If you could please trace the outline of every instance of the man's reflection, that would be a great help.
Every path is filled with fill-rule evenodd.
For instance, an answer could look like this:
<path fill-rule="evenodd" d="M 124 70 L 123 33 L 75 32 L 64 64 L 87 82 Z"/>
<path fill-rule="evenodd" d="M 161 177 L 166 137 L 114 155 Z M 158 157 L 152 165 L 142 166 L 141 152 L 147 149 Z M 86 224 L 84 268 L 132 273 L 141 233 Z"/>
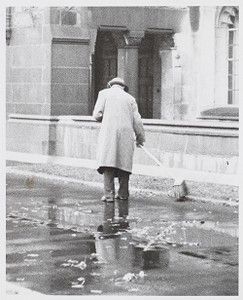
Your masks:
<path fill-rule="evenodd" d="M 96 251 L 99 261 L 106 263 L 104 267 L 106 274 L 112 275 L 112 272 L 119 272 L 123 273 L 134 272 L 134 269 L 142 268 L 146 269 L 155 268 L 164 268 L 168 266 L 169 262 L 169 251 L 167 248 L 155 247 L 151 247 L 145 251 L 141 244 L 137 245 L 132 239 L 131 231 L 129 231 L 129 224 L 127 219 L 128 215 L 128 201 L 117 201 L 118 215 L 115 217 L 115 202 L 110 203 L 108 202 L 104 203 L 104 215 L 102 224 L 98 227 L 98 231 L 96 235 L 95 242 Z"/>
<path fill-rule="evenodd" d="M 113 201 L 112 203 L 108 202 L 104 203 L 104 216 L 102 224 L 98 227 L 98 231 L 96 235 L 95 244 L 99 262 L 109 263 L 105 269 L 106 275 L 114 275 L 114 271 L 117 272 L 131 272 L 132 264 L 132 253 L 131 234 L 127 230 L 129 225 L 127 221 L 128 211 L 128 201 L 124 201 L 120 200 L 118 204 L 118 215 L 119 216 L 115 217 L 115 204 Z"/>

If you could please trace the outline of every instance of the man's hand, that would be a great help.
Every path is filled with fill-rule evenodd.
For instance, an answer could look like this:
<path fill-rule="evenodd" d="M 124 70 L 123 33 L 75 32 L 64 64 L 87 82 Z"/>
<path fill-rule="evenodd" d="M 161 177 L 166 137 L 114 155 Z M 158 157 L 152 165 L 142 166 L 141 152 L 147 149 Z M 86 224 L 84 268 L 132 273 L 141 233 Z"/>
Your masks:
<path fill-rule="evenodd" d="M 143 142 L 136 141 L 136 145 L 139 149 L 140 146 L 143 146 Z"/>

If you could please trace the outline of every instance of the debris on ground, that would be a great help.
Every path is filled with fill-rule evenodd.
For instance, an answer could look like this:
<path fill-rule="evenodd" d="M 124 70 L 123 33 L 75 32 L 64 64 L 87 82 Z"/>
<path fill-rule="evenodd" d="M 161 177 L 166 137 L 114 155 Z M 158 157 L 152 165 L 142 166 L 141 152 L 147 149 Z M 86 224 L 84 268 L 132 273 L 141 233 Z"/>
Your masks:
<path fill-rule="evenodd" d="M 83 270 L 87 268 L 87 265 L 85 261 L 80 261 L 80 262 L 78 261 L 69 259 L 68 261 L 61 264 L 62 267 L 72 267 L 81 268 L 79 269 Z"/>

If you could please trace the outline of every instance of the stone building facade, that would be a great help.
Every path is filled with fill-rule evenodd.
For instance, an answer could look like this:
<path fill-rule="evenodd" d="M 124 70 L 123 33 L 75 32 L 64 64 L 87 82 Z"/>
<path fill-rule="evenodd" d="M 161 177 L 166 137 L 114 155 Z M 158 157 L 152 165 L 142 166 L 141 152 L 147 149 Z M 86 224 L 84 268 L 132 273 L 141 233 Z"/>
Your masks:
<path fill-rule="evenodd" d="M 108 80 L 115 76 L 122 76 L 128 85 L 130 93 L 137 99 L 141 114 L 145 118 L 171 120 L 194 120 L 203 110 L 221 106 L 238 105 L 238 80 L 236 80 L 238 64 L 237 60 L 238 52 L 238 9 L 234 7 L 198 7 L 78 7 L 72 8 L 62 7 L 34 8 L 13 7 L 7 9 L 8 28 L 7 32 L 7 113 L 13 113 L 47 115 L 90 115 L 99 90 L 105 87 Z M 228 58 L 235 61 L 227 62 Z"/>
<path fill-rule="evenodd" d="M 169 167 L 196 171 L 236 175 L 238 163 L 238 108 L 239 102 L 238 63 L 238 41 L 239 11 L 238 7 L 197 6 L 193 7 L 145 6 L 133 7 L 8 7 L 6 13 L 6 72 L 7 150 L 12 153 L 27 153 L 77 158 L 94 159 L 95 155 L 97 125 L 92 120 L 91 115 L 99 89 L 106 87 L 107 80 L 116 76 L 123 77 L 132 95 L 136 98 L 146 129 L 148 145 L 151 151 Z M 150 164 L 142 154 L 137 154 L 135 159 L 138 164 Z"/>

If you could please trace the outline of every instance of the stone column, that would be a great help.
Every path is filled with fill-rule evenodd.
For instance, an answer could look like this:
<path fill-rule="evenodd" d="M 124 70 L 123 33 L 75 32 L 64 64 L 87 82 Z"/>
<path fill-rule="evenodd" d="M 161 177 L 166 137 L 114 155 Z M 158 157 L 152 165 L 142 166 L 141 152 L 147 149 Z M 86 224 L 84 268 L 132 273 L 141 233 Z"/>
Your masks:
<path fill-rule="evenodd" d="M 128 86 L 130 94 L 137 99 L 138 95 L 138 47 L 133 47 L 129 46 L 124 49 L 125 51 L 125 60 L 124 77 L 125 82 Z"/>
<path fill-rule="evenodd" d="M 130 32 L 127 34 L 123 35 L 123 42 L 118 45 L 118 76 L 123 78 L 129 89 L 129 93 L 136 98 L 138 97 L 138 54 L 139 46 L 144 35 L 144 32 L 138 31 L 134 32 Z"/>
<path fill-rule="evenodd" d="M 169 119 L 169 120 L 173 119 L 174 93 L 174 88 L 173 67 L 172 69 L 173 64 L 172 49 L 170 49 L 174 46 L 174 42 L 171 36 L 167 36 L 169 37 L 163 37 L 161 41 L 160 51 L 161 63 L 161 119 Z"/>

